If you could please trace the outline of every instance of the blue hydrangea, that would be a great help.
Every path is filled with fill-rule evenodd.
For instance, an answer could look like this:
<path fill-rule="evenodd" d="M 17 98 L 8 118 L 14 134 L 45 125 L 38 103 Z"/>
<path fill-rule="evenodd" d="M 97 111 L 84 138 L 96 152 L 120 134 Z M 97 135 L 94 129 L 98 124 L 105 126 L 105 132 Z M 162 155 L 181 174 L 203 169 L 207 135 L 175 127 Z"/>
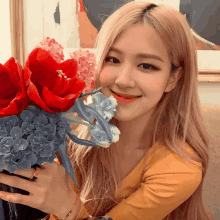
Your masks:
<path fill-rule="evenodd" d="M 70 138 L 76 143 L 82 145 L 90 146 L 94 146 L 109 147 L 112 142 L 117 142 L 119 139 L 120 132 L 117 127 L 109 123 L 110 119 L 113 117 L 116 110 L 117 103 L 116 99 L 112 96 L 108 98 L 98 91 L 102 88 L 100 88 L 93 92 L 81 95 L 82 96 L 90 94 L 94 94 L 87 98 L 86 106 L 82 100 L 83 99 L 76 99 L 74 107 L 67 112 L 63 113 L 64 116 L 71 125 L 80 123 L 84 125 L 88 126 L 88 130 L 91 136 L 92 141 L 87 141 L 77 138 L 75 134 L 71 131 L 67 133 Z M 90 122 L 88 124 L 79 120 L 80 116 L 84 121 Z M 72 114 L 76 112 L 78 115 L 77 117 Z"/>
<path fill-rule="evenodd" d="M 98 122 L 96 122 L 96 125 L 91 127 L 90 132 L 92 141 L 96 143 L 99 143 L 99 146 L 109 146 L 110 144 L 110 142 L 105 131 L 102 128 Z"/>
<path fill-rule="evenodd" d="M 3 118 L 0 118 L 0 171 L 7 169 L 10 173 L 14 173 L 19 167 L 21 170 L 30 169 L 32 165 L 37 164 L 41 164 L 45 162 L 52 163 L 57 156 L 55 152 L 59 150 L 59 146 L 67 142 L 66 134 L 70 127 L 66 121 L 61 115 L 61 113 L 54 114 L 46 112 L 35 107 L 31 106 L 29 110 L 25 110 L 19 115 L 15 116 L 15 115 Z"/>
<path fill-rule="evenodd" d="M 94 104 L 89 104 L 89 106 L 92 106 L 104 119 L 108 121 L 114 116 L 114 112 L 116 111 L 115 107 L 117 106 L 117 102 L 115 98 L 112 96 L 111 96 L 108 98 L 101 93 L 100 92 L 96 94 L 95 94 L 92 96 L 94 100 Z"/>

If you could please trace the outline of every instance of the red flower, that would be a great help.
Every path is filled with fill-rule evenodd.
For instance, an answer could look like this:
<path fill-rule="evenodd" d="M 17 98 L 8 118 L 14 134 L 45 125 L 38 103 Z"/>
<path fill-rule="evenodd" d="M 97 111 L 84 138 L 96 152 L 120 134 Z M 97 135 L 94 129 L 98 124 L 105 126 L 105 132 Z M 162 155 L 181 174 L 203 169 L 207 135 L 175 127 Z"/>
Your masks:
<path fill-rule="evenodd" d="M 12 57 L 4 64 L 5 65 L 0 64 L 0 117 L 15 115 L 24 110 L 28 103 L 28 99 L 26 91 L 24 85 L 24 71 L 21 65 Z"/>
<path fill-rule="evenodd" d="M 67 111 L 73 106 L 75 101 L 81 93 L 85 87 L 85 82 L 81 80 L 76 78 L 78 67 L 78 65 L 75 59 L 69 59 L 61 63 L 57 63 L 55 59 L 51 56 L 49 52 L 41 48 L 35 48 L 30 54 L 25 64 L 24 71 L 25 77 L 25 81 L 27 88 L 27 94 L 30 99 L 38 105 L 44 110 L 48 112 L 54 113 L 58 112 Z"/>

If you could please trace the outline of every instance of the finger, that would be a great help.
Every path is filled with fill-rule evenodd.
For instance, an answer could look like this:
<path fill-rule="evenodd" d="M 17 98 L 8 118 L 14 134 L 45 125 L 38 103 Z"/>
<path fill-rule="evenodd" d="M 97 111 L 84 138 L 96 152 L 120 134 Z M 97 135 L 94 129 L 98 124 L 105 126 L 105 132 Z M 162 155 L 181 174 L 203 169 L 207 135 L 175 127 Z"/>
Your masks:
<path fill-rule="evenodd" d="M 15 174 L 26 177 L 29 179 L 33 177 L 35 170 L 36 169 L 32 168 L 28 170 L 22 170 L 18 168 L 14 173 Z"/>
<path fill-rule="evenodd" d="M 11 176 L 1 173 L 0 174 L 0 183 L 1 183 L 17 188 L 22 189 L 31 193 L 33 190 L 36 184 L 36 182 L 32 182 L 28 180 L 23 179 L 15 176 Z"/>
<path fill-rule="evenodd" d="M 0 194 L 0 199 L 13 203 L 17 203 L 30 206 L 33 204 L 32 201 L 32 196 L 23 195 L 18 193 L 13 193 L 5 192 L 1 191 Z"/>

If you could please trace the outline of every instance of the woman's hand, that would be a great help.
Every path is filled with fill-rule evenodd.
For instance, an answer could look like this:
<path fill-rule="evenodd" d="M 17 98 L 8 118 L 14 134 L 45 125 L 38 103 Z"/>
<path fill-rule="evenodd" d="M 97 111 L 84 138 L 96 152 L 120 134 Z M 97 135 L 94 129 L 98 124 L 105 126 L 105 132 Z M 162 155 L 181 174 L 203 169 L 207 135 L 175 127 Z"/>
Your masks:
<path fill-rule="evenodd" d="M 64 217 L 71 209 L 74 203 L 76 196 L 76 194 L 71 185 L 71 178 L 69 174 L 65 170 L 63 166 L 58 164 L 54 162 L 53 164 L 46 163 L 45 165 L 41 165 L 41 171 L 39 176 L 34 182 L 20 178 L 15 176 L 11 176 L 1 173 L 0 174 L 0 182 L 10 186 L 14 187 L 30 192 L 30 195 L 24 195 L 17 193 L 0 192 L 0 199 L 5 200 L 12 203 L 17 203 L 29 206 L 37 209 L 47 213 L 55 215 L 59 217 Z M 32 167 L 31 169 L 23 171 L 19 169 L 14 172 L 15 174 L 31 178 L 36 170 Z"/>

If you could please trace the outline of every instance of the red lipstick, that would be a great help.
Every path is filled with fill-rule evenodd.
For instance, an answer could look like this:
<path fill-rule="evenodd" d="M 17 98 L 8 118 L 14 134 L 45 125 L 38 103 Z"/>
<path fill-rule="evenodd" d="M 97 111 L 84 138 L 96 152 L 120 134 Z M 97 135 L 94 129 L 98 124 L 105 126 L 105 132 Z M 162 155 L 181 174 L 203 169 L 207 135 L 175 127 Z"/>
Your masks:
<path fill-rule="evenodd" d="M 124 103 L 129 103 L 134 101 L 138 98 L 122 98 L 121 96 L 114 94 L 113 93 L 113 97 L 117 100 Z"/>

